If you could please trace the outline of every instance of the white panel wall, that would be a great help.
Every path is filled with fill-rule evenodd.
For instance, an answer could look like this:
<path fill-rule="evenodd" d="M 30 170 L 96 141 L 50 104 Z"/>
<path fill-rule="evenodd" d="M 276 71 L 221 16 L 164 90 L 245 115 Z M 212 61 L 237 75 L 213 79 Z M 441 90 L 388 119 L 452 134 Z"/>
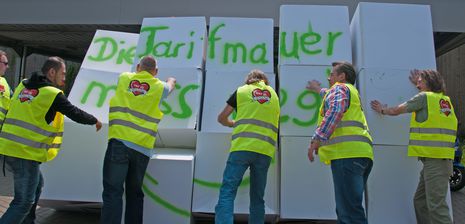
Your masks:
<path fill-rule="evenodd" d="M 322 83 L 322 87 L 328 88 L 327 74 L 331 71 L 331 66 L 297 66 L 285 65 L 280 67 L 279 73 L 280 81 L 280 96 L 281 108 L 280 131 L 280 136 L 312 136 L 316 128 L 318 119 L 320 106 L 322 102 L 322 98 L 319 94 L 311 92 L 306 89 L 307 82 L 314 79 L 319 81 Z"/>
<path fill-rule="evenodd" d="M 207 71 L 249 71 L 253 69 L 259 69 L 267 73 L 273 73 L 273 19 L 240 18 L 210 17 L 207 57 L 207 63 L 206 65 Z"/>
<path fill-rule="evenodd" d="M 359 4 L 351 22 L 352 39 L 355 43 L 354 49 L 355 57 L 354 62 L 359 69 L 364 68 L 412 69 L 413 68 L 424 69 L 429 68 L 436 69 L 433 34 L 430 6 L 424 5 L 395 4 L 379 3 L 370 3 L 364 2 Z"/>
<path fill-rule="evenodd" d="M 281 217 L 288 219 L 336 219 L 334 193 L 332 182 L 331 168 L 319 162 L 310 163 L 306 155 L 310 140 L 318 124 L 319 109 L 322 103 L 322 97 L 305 89 L 308 81 L 315 80 L 320 81 L 323 87 L 328 88 L 329 84 L 327 80 L 332 68 L 331 64 L 335 61 L 352 61 L 352 55 L 350 39 L 348 8 L 343 6 L 322 6 L 283 5 L 280 12 L 279 71 L 280 94 L 282 110 L 280 123 L 281 157 L 281 193 L 280 197 Z"/>
<path fill-rule="evenodd" d="M 150 161 L 147 170 L 146 176 L 144 180 L 143 189 L 145 195 L 144 202 L 144 223 L 159 224 L 173 223 L 182 224 L 190 224 L 191 220 L 192 186 L 194 166 L 194 151 L 185 149 L 159 149 L 157 153 Z"/>
<path fill-rule="evenodd" d="M 102 184 L 103 161 L 107 144 L 108 124 L 103 124 L 102 128 L 99 132 L 95 132 L 95 126 L 83 125 L 72 122 L 66 121 L 65 124 L 64 140 L 59 154 L 53 161 L 41 164 L 41 168 L 46 184 L 41 195 L 41 199 L 72 201 L 101 202 Z"/>
<path fill-rule="evenodd" d="M 286 219 L 315 219 L 319 220 L 336 219 L 335 206 L 335 202 L 331 170 L 330 166 L 324 164 L 319 162 L 317 157 L 316 162 L 310 163 L 307 157 L 307 153 L 310 139 L 307 137 L 281 137 L 281 196 L 280 198 L 281 218 Z"/>
<path fill-rule="evenodd" d="M 280 13 L 279 60 L 279 65 L 300 65 L 304 64 L 309 65 L 329 65 L 334 61 L 339 60 L 352 61 L 352 57 L 350 49 L 349 15 L 347 7 L 343 6 L 290 5 L 284 5 L 280 7 Z"/>
<path fill-rule="evenodd" d="M 207 133 L 199 132 L 197 138 L 196 157 L 194 177 L 192 212 L 210 213 L 214 213 L 214 208 L 218 201 L 219 191 L 221 184 L 224 170 L 229 153 L 231 134 L 217 133 Z M 278 199 L 278 167 L 277 162 L 280 159 L 276 156 L 271 165 L 268 172 L 268 176 L 264 199 L 265 201 L 265 214 L 279 214 Z M 249 196 L 250 178 L 248 170 L 244 175 L 243 184 L 239 187 L 235 201 L 234 213 L 241 214 L 249 214 Z"/>
<path fill-rule="evenodd" d="M 410 71 L 405 69 L 377 69 L 367 68 L 361 70 L 358 75 L 358 85 L 364 111 L 373 140 L 374 144 L 395 145 L 408 145 L 409 137 L 409 127 L 411 114 L 402 114 L 398 116 L 392 116 L 380 115 L 371 109 L 370 104 L 371 100 L 378 100 L 390 107 L 396 106 L 408 100 L 418 92 L 415 86 L 409 80 Z"/>
<path fill-rule="evenodd" d="M 140 33 L 140 38 L 137 45 L 135 61 L 143 55 L 153 55 L 157 60 L 159 68 L 202 68 L 202 62 L 204 58 L 204 46 L 206 35 L 206 22 L 205 17 L 168 17 L 164 18 L 144 18 Z"/>

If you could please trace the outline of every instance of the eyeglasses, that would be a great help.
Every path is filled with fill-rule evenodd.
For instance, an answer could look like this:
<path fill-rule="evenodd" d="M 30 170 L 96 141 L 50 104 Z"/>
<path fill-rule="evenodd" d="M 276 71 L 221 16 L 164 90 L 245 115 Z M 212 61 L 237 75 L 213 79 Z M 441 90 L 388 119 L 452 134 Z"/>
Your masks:
<path fill-rule="evenodd" d="M 4 62 L 0 61 L 0 63 L 2 63 L 6 66 L 10 63 L 6 62 Z"/>

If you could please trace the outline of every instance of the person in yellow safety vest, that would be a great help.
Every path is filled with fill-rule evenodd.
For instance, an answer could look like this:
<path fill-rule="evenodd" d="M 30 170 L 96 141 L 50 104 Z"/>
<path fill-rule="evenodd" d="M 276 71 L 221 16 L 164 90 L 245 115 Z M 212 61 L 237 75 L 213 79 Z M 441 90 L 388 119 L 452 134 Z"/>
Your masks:
<path fill-rule="evenodd" d="M 8 65 L 8 60 L 6 52 L 0 50 L 0 131 L 7 112 L 9 108 L 10 102 L 11 90 L 6 79 L 4 77 L 6 71 L 9 66 Z"/>
<path fill-rule="evenodd" d="M 371 101 L 371 108 L 375 111 L 383 115 L 395 116 L 405 113 L 412 113 L 410 125 L 410 134 L 408 150 L 408 156 L 417 157 L 423 164 L 423 168 L 420 174 L 420 178 L 414 198 L 414 204 L 417 222 L 420 224 L 432 223 L 451 224 L 452 222 L 446 200 L 447 193 L 449 189 L 448 185 L 450 176 L 453 170 L 454 146 L 458 124 L 455 112 L 450 99 L 445 93 L 445 84 L 442 76 L 437 71 L 431 70 L 412 70 L 409 79 L 418 88 L 420 92 L 409 100 L 399 105 L 392 107 L 387 107 L 377 100 Z"/>
<path fill-rule="evenodd" d="M 174 90 L 176 83 L 176 79 L 171 77 L 164 82 L 155 77 L 158 73 L 157 61 L 151 56 L 144 56 L 136 68 L 136 73 L 127 72 L 120 74 L 115 95 L 110 99 L 108 145 L 104 160 L 103 171 L 103 205 L 101 219 L 101 224 L 112 224 L 121 223 L 123 211 L 123 202 L 122 197 L 124 192 L 126 197 L 125 223 L 136 224 L 143 224 L 143 204 L 144 194 L 142 190 L 143 179 L 150 159 L 156 150 L 154 150 L 159 122 L 162 120 L 163 114 L 160 109 L 160 103 Z"/>
<path fill-rule="evenodd" d="M 98 132 L 102 125 L 98 119 L 71 104 L 59 88 L 64 86 L 66 67 L 63 59 L 56 57 L 49 57 L 42 67 L 42 74 L 33 73 L 31 77 L 22 81 L 16 89 L 11 100 L 10 108 L 5 118 L 0 135 L 0 155 L 3 156 L 3 161 L 12 172 L 14 181 L 14 198 L 11 202 L 9 207 L 0 219 L 0 224 L 11 224 L 34 223 L 36 206 L 41 193 L 44 181 L 40 169 L 40 164 L 52 160 L 56 156 L 61 145 L 63 133 L 63 114 L 74 121 L 82 124 L 95 125 Z"/>
<path fill-rule="evenodd" d="M 227 105 L 218 116 L 218 122 L 227 127 L 233 127 L 232 139 L 229 157 L 224 171 L 222 184 L 220 190 L 218 203 L 215 208 L 215 224 L 233 224 L 233 220 L 234 202 L 238 188 L 242 180 L 245 171 L 250 167 L 250 207 L 249 224 L 263 224 L 265 215 L 264 200 L 264 195 L 267 179 L 267 174 L 271 161 L 275 154 L 277 143 L 278 126 L 280 111 L 279 99 L 273 88 L 269 86 L 268 80 L 265 74 L 259 70 L 252 70 L 248 75 L 244 85 L 238 88 L 227 101 Z M 230 120 L 228 117 L 232 114 L 235 109 L 237 113 L 235 120 Z"/>
<path fill-rule="evenodd" d="M 322 84 L 315 80 L 309 81 L 306 89 L 320 94 L 323 98 L 323 102 L 320 108 L 318 124 L 308 149 L 308 158 L 312 163 L 314 160 L 314 154 L 318 154 L 321 161 L 331 165 L 334 187 L 336 203 L 336 210 L 338 223 L 363 224 L 367 223 L 366 214 L 363 205 L 363 197 L 366 190 L 366 184 L 373 165 L 373 158 L 372 139 L 368 131 L 368 127 L 361 103 L 359 94 L 354 85 L 356 80 L 356 75 L 354 67 L 349 62 L 332 62 L 332 70 L 328 79 L 330 88 L 328 89 L 319 87 Z"/>

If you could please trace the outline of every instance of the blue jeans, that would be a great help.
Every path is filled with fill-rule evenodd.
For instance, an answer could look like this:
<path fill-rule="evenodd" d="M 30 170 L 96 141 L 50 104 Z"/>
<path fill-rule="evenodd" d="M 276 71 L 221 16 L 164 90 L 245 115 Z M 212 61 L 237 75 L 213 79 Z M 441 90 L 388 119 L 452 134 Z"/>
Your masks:
<path fill-rule="evenodd" d="M 13 173 L 14 181 L 14 198 L 11 202 L 7 210 L 0 219 L 0 224 L 33 224 L 36 217 L 35 213 L 38 200 L 39 200 L 43 185 L 43 178 L 40 169 L 40 162 L 7 156 L 4 156 L 8 168 Z"/>
<path fill-rule="evenodd" d="M 258 153 L 247 151 L 234 151 L 229 154 L 229 157 L 224 171 L 222 185 L 220 190 L 218 203 L 215 208 L 215 224 L 233 224 L 233 220 L 234 202 L 238 188 L 245 172 L 250 166 L 250 191 L 249 224 L 263 224 L 265 215 L 264 200 L 264 195 L 267 179 L 267 173 L 271 161 L 271 157 Z"/>
<path fill-rule="evenodd" d="M 122 197 L 124 192 L 126 197 L 125 224 L 142 224 L 143 220 L 143 202 L 144 194 L 142 190 L 142 185 L 147 166 L 150 158 L 132 149 L 127 147 L 121 142 L 114 139 L 110 139 L 107 150 L 105 155 L 103 171 L 103 191 L 102 195 L 103 201 L 103 205 L 101 217 L 101 223 L 106 224 L 121 224 L 123 203 Z"/>
<path fill-rule="evenodd" d="M 372 168 L 373 164 L 372 160 L 368 158 L 349 158 L 345 159 L 331 160 L 331 166 L 333 178 L 336 203 L 336 211 L 338 219 L 337 224 L 366 224 L 367 220 L 363 206 L 363 196 L 366 189 L 366 183 Z"/>

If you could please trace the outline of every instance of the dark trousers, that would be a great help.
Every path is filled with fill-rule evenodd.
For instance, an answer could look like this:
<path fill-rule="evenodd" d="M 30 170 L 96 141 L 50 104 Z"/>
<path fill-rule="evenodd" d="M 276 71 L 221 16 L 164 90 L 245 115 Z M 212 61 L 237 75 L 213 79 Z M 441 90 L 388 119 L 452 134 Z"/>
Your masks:
<path fill-rule="evenodd" d="M 101 223 L 106 224 L 121 224 L 123 203 L 122 197 L 124 192 L 126 197 L 125 224 L 142 224 L 143 220 L 143 202 L 144 194 L 142 190 L 142 185 L 146 169 L 150 158 L 132 149 L 127 147 L 121 142 L 112 138 L 108 143 L 107 150 L 105 155 L 103 171 L 103 191 L 102 195 L 103 201 L 103 205 L 101 219 Z"/>
<path fill-rule="evenodd" d="M 34 224 L 36 216 L 35 213 L 44 182 L 40 169 L 40 162 L 7 156 L 4 156 L 5 161 L 8 168 L 13 174 L 14 180 L 14 197 L 7 210 L 0 219 L 0 224 Z M 2 162 L 3 158 L 1 158 Z"/>

